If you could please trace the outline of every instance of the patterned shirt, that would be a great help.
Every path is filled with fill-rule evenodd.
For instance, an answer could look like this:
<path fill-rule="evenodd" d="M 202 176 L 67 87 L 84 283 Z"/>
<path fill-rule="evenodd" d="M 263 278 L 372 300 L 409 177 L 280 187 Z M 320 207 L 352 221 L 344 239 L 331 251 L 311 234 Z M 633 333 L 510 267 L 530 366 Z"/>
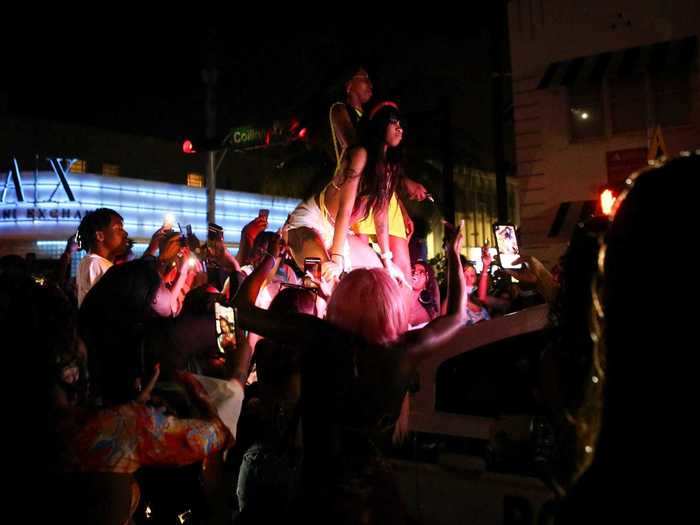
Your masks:
<path fill-rule="evenodd" d="M 164 413 L 164 409 L 133 402 L 125 405 L 94 411 L 86 411 L 72 421 L 61 430 L 67 441 L 67 468 L 72 471 L 94 472 L 132 473 L 146 465 L 184 465 L 194 463 L 231 445 L 233 440 L 230 432 L 219 418 L 211 419 L 181 419 Z"/>

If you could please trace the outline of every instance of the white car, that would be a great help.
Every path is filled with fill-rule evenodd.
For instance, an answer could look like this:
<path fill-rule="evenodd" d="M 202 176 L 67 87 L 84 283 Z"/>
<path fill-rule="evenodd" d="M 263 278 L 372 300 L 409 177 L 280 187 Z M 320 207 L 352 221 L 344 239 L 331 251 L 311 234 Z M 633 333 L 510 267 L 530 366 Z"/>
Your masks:
<path fill-rule="evenodd" d="M 553 493 L 541 480 L 531 474 L 505 471 L 494 471 L 479 450 L 484 451 L 501 431 L 515 440 L 529 440 L 534 404 L 530 389 L 536 364 L 545 345 L 548 305 L 540 305 L 474 325 L 465 325 L 462 336 L 448 351 L 433 359 L 429 358 L 419 367 L 419 390 L 411 395 L 410 415 L 408 453 L 392 461 L 407 512 L 420 523 L 451 524 L 476 523 L 483 524 L 536 523 L 549 512 L 547 502 L 553 499 Z"/>

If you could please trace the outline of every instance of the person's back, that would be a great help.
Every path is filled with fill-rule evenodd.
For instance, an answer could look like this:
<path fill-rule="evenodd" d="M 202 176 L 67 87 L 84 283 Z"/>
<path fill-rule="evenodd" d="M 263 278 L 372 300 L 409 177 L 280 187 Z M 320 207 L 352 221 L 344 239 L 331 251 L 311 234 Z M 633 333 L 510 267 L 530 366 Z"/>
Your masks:
<path fill-rule="evenodd" d="M 271 518 L 270 513 L 281 516 L 296 504 L 300 490 L 301 456 L 300 425 L 301 408 L 299 402 L 301 392 L 300 375 L 301 350 L 292 342 L 285 344 L 262 338 L 256 346 L 255 359 L 258 381 L 254 388 L 249 388 L 246 402 L 245 413 L 241 420 L 240 445 L 243 452 L 236 490 L 240 510 L 248 517 L 258 519 Z M 270 310 L 281 314 L 302 313 L 313 315 L 316 308 L 316 294 L 308 288 L 284 288 L 276 297 L 270 306 Z"/>
<path fill-rule="evenodd" d="M 695 331 L 694 310 L 681 307 L 674 316 L 658 315 L 654 291 L 648 286 L 650 266 L 640 258 L 650 244 L 660 239 L 668 250 L 689 244 L 686 226 L 694 223 L 694 203 L 700 170 L 700 158 L 694 156 L 671 161 L 659 168 L 643 172 L 628 183 L 628 190 L 618 197 L 611 226 L 601 246 L 598 260 L 604 272 L 598 274 L 594 289 L 593 339 L 592 372 L 587 381 L 589 396 L 580 416 L 588 429 L 600 427 L 600 434 L 579 432 L 576 451 L 591 465 L 573 487 L 564 504 L 558 523 L 589 523 L 593 520 L 636 522 L 648 520 L 669 523 L 679 522 L 694 513 L 692 484 L 682 482 L 683 467 L 694 465 L 696 445 L 689 420 L 695 408 L 695 367 L 690 365 Z M 672 291 L 674 252 L 666 251 L 667 274 L 660 285 Z"/>

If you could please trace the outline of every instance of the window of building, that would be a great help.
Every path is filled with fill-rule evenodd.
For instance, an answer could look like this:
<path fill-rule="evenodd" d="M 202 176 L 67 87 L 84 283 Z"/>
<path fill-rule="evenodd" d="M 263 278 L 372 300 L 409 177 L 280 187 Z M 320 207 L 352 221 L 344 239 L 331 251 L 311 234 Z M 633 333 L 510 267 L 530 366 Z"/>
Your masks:
<path fill-rule="evenodd" d="M 204 177 L 202 174 L 193 172 L 187 174 L 187 186 L 194 187 L 204 187 Z"/>
<path fill-rule="evenodd" d="M 102 168 L 102 174 L 105 176 L 120 177 L 120 169 L 118 164 L 103 163 Z"/>
<path fill-rule="evenodd" d="M 605 119 L 609 119 L 609 133 L 642 132 L 648 128 L 682 125 L 689 123 L 693 101 L 690 78 L 687 72 L 670 73 L 666 72 L 655 74 L 641 73 L 631 76 L 608 78 L 606 82 L 607 91 L 603 92 L 602 85 L 590 86 L 573 86 L 569 88 L 569 104 L 572 141 L 603 137 L 606 133 Z"/>
<path fill-rule="evenodd" d="M 613 133 L 620 133 L 644 130 L 647 126 L 647 92 L 645 76 L 640 74 L 630 77 L 611 79 L 609 83 L 611 122 Z"/>
<path fill-rule="evenodd" d="M 85 160 L 77 159 L 76 159 L 72 164 L 69 171 L 72 173 L 77 173 L 82 174 L 87 173 L 87 164 Z"/>
<path fill-rule="evenodd" d="M 689 74 L 687 72 L 671 73 L 666 72 L 651 76 L 651 82 L 654 110 L 657 123 L 662 126 L 671 126 L 688 124 L 689 122 L 692 100 Z"/>
<path fill-rule="evenodd" d="M 605 131 L 602 94 L 601 86 L 597 84 L 583 84 L 570 87 L 568 92 L 569 98 L 570 117 L 571 127 L 571 133 L 573 141 L 602 137 Z"/>

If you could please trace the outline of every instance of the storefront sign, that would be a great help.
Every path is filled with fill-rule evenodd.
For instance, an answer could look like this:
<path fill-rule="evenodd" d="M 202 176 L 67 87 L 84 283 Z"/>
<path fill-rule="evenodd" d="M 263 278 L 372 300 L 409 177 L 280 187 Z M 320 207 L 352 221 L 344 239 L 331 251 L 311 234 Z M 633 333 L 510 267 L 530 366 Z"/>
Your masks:
<path fill-rule="evenodd" d="M 648 166 L 647 157 L 647 148 L 636 148 L 612 151 L 606 153 L 606 160 L 608 179 L 608 183 L 613 186 L 619 186 L 623 185 L 625 180 L 633 173 L 644 167 Z"/>
<path fill-rule="evenodd" d="M 76 159 L 51 158 L 47 158 L 48 163 L 58 182 L 49 197 L 47 201 L 41 201 L 37 200 L 36 186 L 35 189 L 34 202 L 49 202 L 55 197 L 58 189 L 62 187 L 69 201 L 75 201 L 76 199 L 72 189 L 68 181 L 67 174 Z M 0 195 L 0 203 L 6 202 L 7 192 L 11 181 L 14 188 L 15 198 L 17 202 L 23 202 L 26 200 L 22 181 L 20 165 L 16 159 L 12 157 L 3 189 Z"/>
<path fill-rule="evenodd" d="M 87 212 L 102 207 L 114 209 L 123 216 L 125 227 L 133 239 L 147 241 L 156 230 L 162 226 L 166 215 L 171 214 L 175 216 L 174 226 L 184 229 L 188 224 L 200 239 L 205 239 L 207 234 L 206 189 L 161 182 L 87 174 L 70 173 L 61 158 L 50 161 L 51 170 L 22 172 L 16 161 L 11 161 L 11 168 L 5 181 L 0 180 L 0 236 L 4 239 L 31 239 L 40 240 L 65 239 L 73 233 Z M 278 230 L 298 203 L 297 199 L 222 190 L 217 190 L 216 206 L 217 222 L 225 229 L 225 237 L 228 242 L 238 242 L 242 227 L 257 216 L 260 209 L 269 209 L 269 230 Z"/>

